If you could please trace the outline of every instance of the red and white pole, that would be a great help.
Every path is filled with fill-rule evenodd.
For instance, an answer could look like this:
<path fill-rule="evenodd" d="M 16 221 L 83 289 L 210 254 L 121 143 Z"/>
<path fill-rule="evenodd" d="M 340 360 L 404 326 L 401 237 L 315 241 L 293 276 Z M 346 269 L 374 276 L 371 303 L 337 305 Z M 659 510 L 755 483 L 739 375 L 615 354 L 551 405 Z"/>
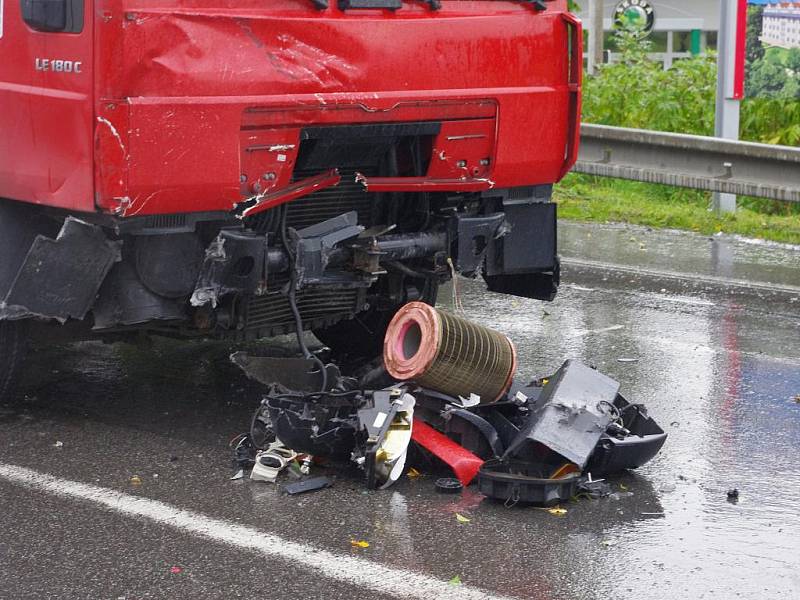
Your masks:
<path fill-rule="evenodd" d="M 715 136 L 728 139 L 739 139 L 739 120 L 740 102 L 744 95 L 744 81 L 747 14 L 747 0 L 720 0 L 720 21 L 718 35 L 718 66 L 715 120 Z M 718 212 L 734 212 L 736 208 L 736 196 L 732 194 L 715 193 L 713 197 L 714 209 Z"/>

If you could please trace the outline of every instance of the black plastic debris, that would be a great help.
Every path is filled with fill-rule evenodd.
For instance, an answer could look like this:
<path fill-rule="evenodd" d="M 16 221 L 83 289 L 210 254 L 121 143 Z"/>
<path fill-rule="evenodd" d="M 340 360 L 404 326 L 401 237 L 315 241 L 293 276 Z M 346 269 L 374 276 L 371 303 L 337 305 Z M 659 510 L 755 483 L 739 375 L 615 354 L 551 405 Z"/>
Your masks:
<path fill-rule="evenodd" d="M 584 494 L 593 499 L 597 499 L 609 496 L 612 492 L 611 486 L 606 481 L 601 479 L 593 480 L 585 478 L 578 483 L 578 495 Z"/>
<path fill-rule="evenodd" d="M 266 395 L 259 410 L 267 412 L 275 435 L 285 446 L 298 452 L 318 456 L 347 460 L 355 448 L 357 435 L 360 429 L 357 411 L 364 398 L 360 390 L 320 393 L 304 393 L 273 386 Z"/>
<path fill-rule="evenodd" d="M 518 503 L 551 506 L 570 499 L 575 495 L 581 474 L 574 472 L 559 478 L 550 478 L 551 472 L 549 466 L 524 461 L 512 460 L 506 461 L 493 459 L 484 463 L 479 472 L 477 478 L 479 491 L 487 497 L 512 505 Z"/>
<path fill-rule="evenodd" d="M 242 369 L 248 377 L 265 385 L 278 383 L 299 392 L 315 392 L 320 390 L 323 378 L 318 362 L 312 359 L 300 358 L 272 357 L 253 356 L 241 351 L 231 355 L 230 360 Z M 326 369 L 328 376 L 328 381 L 337 381 L 340 377 L 339 368 L 332 364 L 327 364 Z"/>
<path fill-rule="evenodd" d="M 323 489 L 333 486 L 332 480 L 324 476 L 320 476 L 285 485 L 283 489 L 288 495 L 295 495 Z"/>
<path fill-rule="evenodd" d="M 530 443 L 542 445 L 582 468 L 586 465 L 599 440 L 618 414 L 613 404 L 619 389 L 619 383 L 603 374 L 577 361 L 567 360 L 544 387 L 537 401 L 536 410 L 529 418 L 525 426 L 511 443 L 504 454 L 506 458 L 522 458 L 531 454 Z"/>
<path fill-rule="evenodd" d="M 368 489 L 374 489 L 378 486 L 376 468 L 376 455 L 381 445 L 384 441 L 390 425 L 396 416 L 399 406 L 395 401 L 404 393 L 400 388 L 392 390 L 384 390 L 373 393 L 372 402 L 358 410 L 358 417 L 362 431 L 366 436 L 364 448 L 363 465 L 366 475 Z"/>
<path fill-rule="evenodd" d="M 244 469 L 253 464 L 255 449 L 262 450 L 269 445 L 259 440 L 278 440 L 294 453 L 306 454 L 306 468 L 314 457 L 343 462 L 354 462 L 364 470 L 367 489 L 385 488 L 399 480 L 407 463 L 430 473 L 447 469 L 451 476 L 438 475 L 434 485 L 441 493 L 457 493 L 476 476 L 479 492 L 509 505 L 518 503 L 551 506 L 578 496 L 596 498 L 608 496 L 611 488 L 599 478 L 646 464 L 662 448 L 667 435 L 641 405 L 632 403 L 619 394 L 619 383 L 589 366 L 573 360 L 566 361 L 554 375 L 525 384 L 513 383 L 507 393 L 495 402 L 474 405 L 440 391 L 419 387 L 413 382 L 387 381 L 386 370 L 372 364 L 349 365 L 344 376 L 338 366 L 327 365 L 326 391 L 321 392 L 319 361 L 302 358 L 260 358 L 237 353 L 230 358 L 251 377 L 269 386 L 252 421 L 250 435 L 236 441 L 237 464 Z M 284 488 L 289 494 L 325 488 L 332 482 L 326 477 L 305 478 Z M 463 461 L 446 459 L 433 448 L 447 444 L 449 455 L 461 453 L 470 457 L 468 470 Z M 289 470 L 296 477 L 308 476 L 307 469 Z M 275 470 L 283 465 L 278 461 L 263 468 Z M 451 475 L 462 477 L 467 470 L 472 474 L 460 481 Z"/>
<path fill-rule="evenodd" d="M 446 494 L 455 494 L 461 492 L 463 489 L 463 484 L 456 478 L 438 478 L 435 483 L 435 486 L 438 492 Z"/>
<path fill-rule="evenodd" d="M 229 445 L 232 449 L 233 453 L 232 463 L 236 469 L 247 469 L 252 468 L 255 463 L 255 458 L 257 450 L 249 434 L 244 433 L 231 440 Z"/>
<path fill-rule="evenodd" d="M 629 403 L 622 395 L 617 395 L 614 405 L 619 415 L 618 426 L 609 428 L 601 437 L 585 469 L 588 472 L 599 475 L 611 473 L 618 473 L 625 470 L 638 468 L 651 460 L 660 450 L 668 436 L 659 425 L 648 415 L 646 410 L 642 405 Z"/>

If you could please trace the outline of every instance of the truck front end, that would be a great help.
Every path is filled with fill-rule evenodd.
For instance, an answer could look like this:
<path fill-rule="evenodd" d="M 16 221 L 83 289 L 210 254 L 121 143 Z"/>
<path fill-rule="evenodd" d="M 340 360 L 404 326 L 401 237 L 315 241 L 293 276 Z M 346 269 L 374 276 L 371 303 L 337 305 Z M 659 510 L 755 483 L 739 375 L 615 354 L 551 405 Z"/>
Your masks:
<path fill-rule="evenodd" d="M 75 234 L 77 252 L 103 254 L 102 264 L 83 270 L 86 288 L 98 291 L 68 308 L 58 302 L 26 312 L 22 301 L 13 316 L 88 320 L 100 335 L 144 328 L 167 333 L 232 335 L 243 340 L 310 328 L 330 346 L 374 355 L 379 350 L 382 332 L 395 310 L 409 300 L 435 301 L 437 286 L 455 273 L 483 276 L 492 291 L 551 300 L 558 284 L 555 207 L 550 201 L 551 186 L 570 169 L 577 153 L 580 107 L 581 27 L 562 0 L 97 0 L 93 14 L 93 197 L 70 228 L 90 226 L 100 230 Z"/>

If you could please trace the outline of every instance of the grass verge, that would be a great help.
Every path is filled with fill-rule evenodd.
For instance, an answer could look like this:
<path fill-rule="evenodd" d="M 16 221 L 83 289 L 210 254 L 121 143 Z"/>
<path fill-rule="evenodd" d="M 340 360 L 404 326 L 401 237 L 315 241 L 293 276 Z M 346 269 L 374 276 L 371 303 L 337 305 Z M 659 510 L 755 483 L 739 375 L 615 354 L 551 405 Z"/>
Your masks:
<path fill-rule="evenodd" d="M 692 190 L 570 173 L 554 190 L 554 199 L 558 204 L 559 218 L 595 222 L 620 222 L 660 228 L 683 229 L 705 234 L 722 232 L 785 243 L 800 244 L 800 215 L 795 207 L 742 198 L 736 213 L 717 216 L 710 208 L 710 194 Z M 784 214 L 773 214 L 780 210 Z"/>

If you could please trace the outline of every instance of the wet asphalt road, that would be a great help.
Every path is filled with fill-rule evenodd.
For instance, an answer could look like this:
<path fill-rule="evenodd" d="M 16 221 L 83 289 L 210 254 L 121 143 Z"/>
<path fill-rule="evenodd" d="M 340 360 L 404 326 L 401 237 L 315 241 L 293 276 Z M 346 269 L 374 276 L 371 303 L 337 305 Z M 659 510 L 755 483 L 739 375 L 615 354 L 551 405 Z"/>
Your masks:
<path fill-rule="evenodd" d="M 460 290 L 467 315 L 508 334 L 518 345 L 522 376 L 545 375 L 570 357 L 583 359 L 619 380 L 628 399 L 645 404 L 670 436 L 660 455 L 638 472 L 614 479 L 615 497 L 566 505 L 567 515 L 494 504 L 470 489 L 457 498 L 436 495 L 430 477 L 402 481 L 390 491 L 365 493 L 357 471 L 316 470 L 337 477 L 333 488 L 291 499 L 269 484 L 232 481 L 227 442 L 244 428 L 259 399 L 258 388 L 225 361 L 231 348 L 225 344 L 158 341 L 148 346 L 81 344 L 40 349 L 30 358 L 19 401 L 0 407 L 0 462 L 155 500 L 347 556 L 405 569 L 447 581 L 458 575 L 465 585 L 506 596 L 543 599 L 638 598 L 800 598 L 800 404 L 793 399 L 800 393 L 800 249 L 633 229 L 563 224 L 559 243 L 565 259 L 564 285 L 552 304 L 486 294 L 479 283 L 464 282 Z M 179 528 L 124 515 L 88 502 L 31 490 L 0 478 L 0 598 L 381 598 L 363 587 L 322 576 L 317 570 L 203 538 Z M 738 504 L 726 501 L 727 489 L 740 489 Z M 352 548 L 350 539 L 368 540 L 369 548 Z M 452 304 L 450 287 L 439 296 L 444 306 Z M 470 517 L 470 524 L 458 524 L 456 512 Z"/>

